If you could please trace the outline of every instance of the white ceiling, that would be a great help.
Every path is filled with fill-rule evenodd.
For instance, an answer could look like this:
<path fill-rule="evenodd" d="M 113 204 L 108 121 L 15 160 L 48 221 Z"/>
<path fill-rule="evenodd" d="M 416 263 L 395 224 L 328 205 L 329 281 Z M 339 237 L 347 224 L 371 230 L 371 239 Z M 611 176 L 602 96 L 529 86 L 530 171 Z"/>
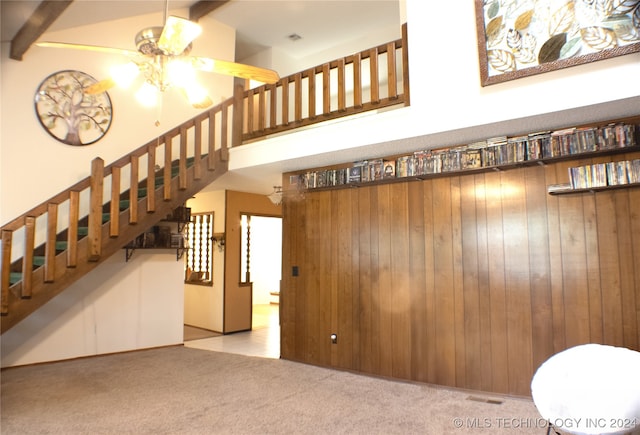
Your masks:
<path fill-rule="evenodd" d="M 210 13 L 213 18 L 236 29 L 236 60 L 241 61 L 247 57 L 268 47 L 275 47 L 288 56 L 297 59 L 307 57 L 376 32 L 400 24 L 399 0 L 233 0 Z M 75 0 L 50 27 L 49 31 L 61 30 L 94 23 L 165 11 L 165 0 Z M 281 172 L 291 168 L 284 168 L 279 163 L 227 174 L 209 189 L 229 189 L 266 194 L 272 192 L 272 185 L 281 184 Z M 9 42 L 39 4 L 41 0 L 0 0 L 2 25 L 1 34 L 3 42 Z M 197 2 L 194 0 L 170 0 L 169 11 L 187 8 Z M 314 161 L 298 161 L 300 168 L 317 166 Z M 292 42 L 287 36 L 298 33 L 302 39 Z M 345 161 L 352 157 L 345 156 Z"/>
<path fill-rule="evenodd" d="M 213 18 L 236 29 L 237 37 L 236 57 L 238 61 L 269 47 L 276 47 L 291 57 L 299 59 L 375 32 L 399 23 L 399 0 L 233 0 L 210 13 Z M 50 27 L 50 31 L 72 28 L 77 26 L 164 11 L 165 0 L 75 0 Z M 39 0 L 0 0 L 2 20 L 1 36 L 3 42 L 10 41 L 40 2 Z M 170 0 L 169 11 L 187 8 L 197 2 L 193 0 Z M 300 35 L 302 39 L 293 42 L 287 37 L 292 34 Z"/>

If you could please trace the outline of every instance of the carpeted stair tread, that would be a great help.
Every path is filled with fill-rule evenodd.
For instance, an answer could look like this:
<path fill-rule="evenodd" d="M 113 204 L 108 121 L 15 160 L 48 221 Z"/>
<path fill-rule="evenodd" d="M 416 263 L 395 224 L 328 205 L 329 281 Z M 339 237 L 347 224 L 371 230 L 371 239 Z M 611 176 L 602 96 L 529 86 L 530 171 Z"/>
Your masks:
<path fill-rule="evenodd" d="M 45 257 L 43 256 L 34 256 L 33 259 L 33 265 L 39 267 L 44 265 L 45 261 Z"/>
<path fill-rule="evenodd" d="M 22 281 L 22 273 L 20 272 L 11 272 L 10 275 L 10 285 L 12 285 L 18 282 Z"/>

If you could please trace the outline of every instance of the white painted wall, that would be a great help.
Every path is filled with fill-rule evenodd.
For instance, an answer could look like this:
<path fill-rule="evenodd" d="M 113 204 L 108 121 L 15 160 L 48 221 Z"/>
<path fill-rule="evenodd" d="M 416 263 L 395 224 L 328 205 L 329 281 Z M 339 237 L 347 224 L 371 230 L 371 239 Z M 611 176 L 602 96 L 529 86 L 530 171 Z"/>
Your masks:
<path fill-rule="evenodd" d="M 282 263 L 282 219 L 277 217 L 251 216 L 251 275 L 253 295 L 252 300 L 253 304 L 268 304 L 273 300 L 278 300 L 269 294 L 280 290 L 280 286 Z"/>
<path fill-rule="evenodd" d="M 224 311 L 223 307 L 224 287 L 224 260 L 225 253 L 214 246 L 213 253 L 213 286 L 207 286 L 184 284 L 184 320 L 185 324 L 218 332 L 223 332 Z M 201 192 L 187 202 L 186 206 L 191 208 L 191 213 L 214 212 L 214 233 L 225 233 L 225 191 L 213 191 L 211 192 Z"/>
<path fill-rule="evenodd" d="M 176 260 L 175 251 L 154 251 L 136 250 L 129 262 L 125 262 L 125 253 L 114 255 L 30 316 L 2 335 L 1 343 L 2 367 L 27 364 L 162 346 L 179 344 L 183 343 L 183 263 Z"/>

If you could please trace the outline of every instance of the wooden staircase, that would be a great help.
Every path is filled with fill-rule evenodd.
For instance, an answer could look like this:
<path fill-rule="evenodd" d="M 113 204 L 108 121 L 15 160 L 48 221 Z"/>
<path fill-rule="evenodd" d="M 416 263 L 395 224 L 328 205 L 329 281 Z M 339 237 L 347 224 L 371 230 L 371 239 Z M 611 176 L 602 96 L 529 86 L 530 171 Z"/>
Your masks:
<path fill-rule="evenodd" d="M 226 130 L 219 135 L 215 126 L 226 125 L 231 103 L 225 102 L 173 129 L 108 166 L 99 158 L 93 159 L 90 176 L 25 213 L 2 227 L 1 318 L 1 332 L 5 332 L 126 245 L 137 236 L 157 223 L 227 171 L 228 134 Z"/>
<path fill-rule="evenodd" d="M 241 84 L 235 85 L 233 97 L 171 130 L 107 166 L 101 158 L 94 159 L 89 176 L 1 227 L 2 259 L 0 266 L 0 311 L 1 333 L 5 332 L 165 217 L 228 170 L 228 149 L 246 142 L 321 122 L 368 111 L 410 105 L 408 68 L 407 27 L 404 23 L 400 39 L 284 77 L 278 83 L 245 90 Z"/>

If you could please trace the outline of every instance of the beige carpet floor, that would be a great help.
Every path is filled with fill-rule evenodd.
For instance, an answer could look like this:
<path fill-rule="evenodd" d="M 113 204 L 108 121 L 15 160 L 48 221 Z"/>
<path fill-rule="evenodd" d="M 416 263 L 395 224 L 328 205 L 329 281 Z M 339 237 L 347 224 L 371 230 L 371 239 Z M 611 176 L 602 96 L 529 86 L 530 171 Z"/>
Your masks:
<path fill-rule="evenodd" d="M 221 353 L 175 346 L 148 350 L 6 369 L 1 372 L 1 434 L 369 434 L 545 434 L 545 428 L 531 400 L 487 395 L 382 379 L 287 361 Z"/>

